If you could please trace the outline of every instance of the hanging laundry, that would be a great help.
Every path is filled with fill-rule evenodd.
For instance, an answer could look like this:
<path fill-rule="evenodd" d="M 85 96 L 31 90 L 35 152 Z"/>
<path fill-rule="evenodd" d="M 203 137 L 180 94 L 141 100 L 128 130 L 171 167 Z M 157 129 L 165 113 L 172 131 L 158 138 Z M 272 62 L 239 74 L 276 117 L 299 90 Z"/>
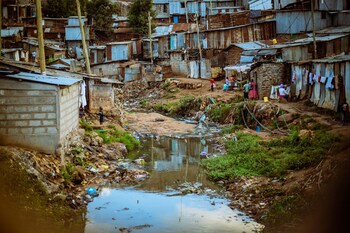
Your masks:
<path fill-rule="evenodd" d="M 309 84 L 312 85 L 313 83 L 313 75 L 310 71 L 309 76 Z"/>
<path fill-rule="evenodd" d="M 313 82 L 317 82 L 318 78 L 318 75 L 314 74 L 313 78 Z"/>
<path fill-rule="evenodd" d="M 324 84 L 326 82 L 327 78 L 322 76 L 321 77 L 320 82 Z"/>
<path fill-rule="evenodd" d="M 334 87 L 334 85 L 332 85 L 333 77 L 328 77 L 326 84 L 326 88 L 331 89 L 335 88 Z"/>
<path fill-rule="evenodd" d="M 278 90 L 279 86 L 271 86 L 271 88 L 270 97 L 268 98 L 273 99 L 278 99 Z"/>

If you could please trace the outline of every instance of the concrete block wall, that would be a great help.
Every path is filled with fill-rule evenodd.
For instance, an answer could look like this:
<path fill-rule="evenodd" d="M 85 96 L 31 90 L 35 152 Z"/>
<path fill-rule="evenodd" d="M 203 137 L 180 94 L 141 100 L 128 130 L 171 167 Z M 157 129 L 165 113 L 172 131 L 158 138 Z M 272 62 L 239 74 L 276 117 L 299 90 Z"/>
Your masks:
<path fill-rule="evenodd" d="M 58 126 L 57 128 L 58 119 L 57 108 L 58 110 L 57 99 L 57 87 L 55 86 L 36 83 L 24 82 L 20 82 L 13 80 L 2 79 L 0 82 L 0 143 L 3 145 L 14 145 L 21 146 L 46 152 L 54 152 L 58 139 Z"/>
<path fill-rule="evenodd" d="M 59 125 L 60 133 L 59 131 L 60 141 L 61 141 L 74 129 L 79 126 L 79 102 L 78 104 L 79 96 L 79 83 L 74 84 L 74 85 L 60 89 L 59 101 L 60 105 L 60 120 Z"/>

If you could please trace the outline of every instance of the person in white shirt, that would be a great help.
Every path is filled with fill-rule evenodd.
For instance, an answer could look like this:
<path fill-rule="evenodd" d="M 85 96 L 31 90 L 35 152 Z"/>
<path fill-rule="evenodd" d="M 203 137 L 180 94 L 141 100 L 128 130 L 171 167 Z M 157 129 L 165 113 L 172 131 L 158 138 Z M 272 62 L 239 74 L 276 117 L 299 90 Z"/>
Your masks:
<path fill-rule="evenodd" d="M 279 96 L 286 99 L 287 101 L 289 96 L 286 90 L 284 85 L 282 83 L 279 88 Z"/>

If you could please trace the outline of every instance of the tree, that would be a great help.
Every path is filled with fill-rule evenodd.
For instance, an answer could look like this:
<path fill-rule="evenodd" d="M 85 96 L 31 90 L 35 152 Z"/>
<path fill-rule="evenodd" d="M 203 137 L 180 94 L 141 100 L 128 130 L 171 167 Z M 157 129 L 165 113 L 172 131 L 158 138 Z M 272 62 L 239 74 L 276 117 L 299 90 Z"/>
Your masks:
<path fill-rule="evenodd" d="M 155 17 L 155 13 L 152 8 L 153 2 L 153 0 L 134 0 L 134 2 L 132 3 L 128 13 L 128 17 L 129 25 L 134 31 L 136 33 L 144 35 L 148 34 L 148 29 L 149 31 L 148 24 L 148 12 L 151 12 L 151 17 Z"/>
<path fill-rule="evenodd" d="M 93 1 L 89 1 L 87 5 L 87 13 L 88 17 L 93 19 L 94 23 L 93 28 L 97 31 L 101 33 L 103 33 L 107 35 L 112 31 L 113 19 L 112 15 L 116 13 L 117 11 L 117 7 L 113 4 L 112 4 L 110 0 L 95 0 Z"/>

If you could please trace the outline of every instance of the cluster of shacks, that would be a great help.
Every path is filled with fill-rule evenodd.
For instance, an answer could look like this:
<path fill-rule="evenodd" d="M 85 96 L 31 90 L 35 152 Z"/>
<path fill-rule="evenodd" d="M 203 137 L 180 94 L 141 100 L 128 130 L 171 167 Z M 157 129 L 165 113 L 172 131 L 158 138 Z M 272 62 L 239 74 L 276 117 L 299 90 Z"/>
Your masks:
<path fill-rule="evenodd" d="M 151 20 L 156 26 L 151 35 L 141 36 L 128 27 L 127 11 L 131 1 L 111 1 L 122 6 L 126 15 L 114 15 L 113 20 L 113 33 L 110 41 L 104 42 L 97 40 L 90 21 L 84 16 L 82 20 L 88 46 L 92 75 L 87 75 L 82 46 L 82 38 L 77 15 L 66 18 L 43 18 L 45 57 L 48 65 L 47 74 L 55 76 L 57 79 L 41 76 L 33 77 L 30 73 L 38 71 L 38 48 L 36 15 L 34 1 L 26 0 L 3 0 L 2 9 L 3 14 L 1 36 L 3 58 L 0 62 L 2 69 L 11 70 L 18 73 L 0 73 L 0 140 L 16 135 L 27 137 L 38 135 L 54 138 L 50 151 L 56 150 L 60 141 L 72 127 L 62 123 L 69 111 L 77 113 L 80 106 L 93 113 L 102 105 L 108 112 L 114 109 L 114 86 L 139 79 L 145 79 L 150 82 L 159 81 L 177 75 L 193 78 L 211 79 L 221 75 L 236 75 L 238 80 L 253 79 L 257 84 L 259 99 L 270 96 L 271 88 L 282 83 L 291 86 L 291 95 L 301 99 L 308 98 L 320 107 L 337 110 L 339 104 L 350 98 L 350 62 L 349 58 L 350 24 L 350 3 L 346 0 L 208 0 L 153 0 L 153 8 L 157 15 Z M 78 101 L 68 102 L 74 106 L 76 110 L 62 111 L 70 104 L 65 103 L 63 98 L 66 94 Z M 52 96 L 50 103 L 41 103 L 50 89 Z M 20 104 L 12 100 L 18 96 L 31 101 Z M 60 80 L 67 77 L 78 81 L 67 82 Z M 72 125 L 76 126 L 79 118 L 73 118 Z M 44 145 L 41 140 L 37 147 Z M 28 79 L 19 78 L 27 75 Z M 15 114 L 8 114 L 15 109 Z M 312 82 L 308 79 L 312 75 Z M 33 142 L 28 144 L 37 145 Z"/>

